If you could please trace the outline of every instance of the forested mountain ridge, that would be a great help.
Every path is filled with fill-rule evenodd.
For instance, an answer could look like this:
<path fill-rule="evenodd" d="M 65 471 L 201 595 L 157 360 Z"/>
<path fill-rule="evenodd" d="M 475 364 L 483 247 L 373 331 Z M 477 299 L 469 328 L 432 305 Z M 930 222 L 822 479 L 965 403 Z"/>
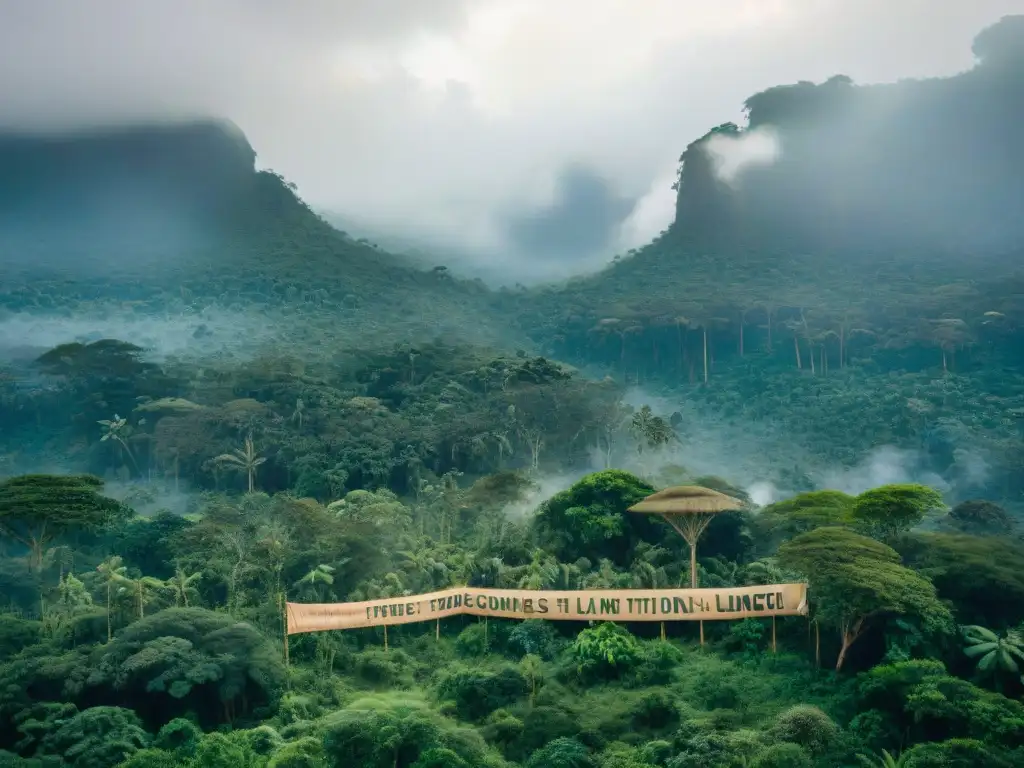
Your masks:
<path fill-rule="evenodd" d="M 330 328 L 340 338 L 433 338 L 456 326 L 477 333 L 477 339 L 497 336 L 488 332 L 487 292 L 482 283 L 452 278 L 445 270 L 427 270 L 337 231 L 310 210 L 290 183 L 273 171 L 256 169 L 256 154 L 237 127 L 224 121 L 202 120 L 167 124 L 144 124 L 49 135 L 0 135 L 0 305 L 5 311 L 44 315 L 71 310 L 77 314 L 178 315 L 201 315 L 204 310 L 262 315 L 271 320 L 285 341 L 300 337 L 310 327 L 323 334 Z M 215 334 L 218 320 L 211 315 L 207 327 Z M 291 328 L 283 322 L 282 312 L 292 316 Z"/>
<path fill-rule="evenodd" d="M 789 456 L 794 445 L 847 466 L 878 445 L 896 445 L 923 457 L 926 467 L 947 477 L 965 472 L 952 458 L 971 446 L 990 463 L 1001 497 L 1019 501 L 1024 460 L 1024 239 L 1024 158 L 1015 128 L 1024 118 L 1024 17 L 1009 17 L 976 36 L 976 67 L 952 77 L 859 87 L 843 77 L 771 88 L 747 99 L 748 125 L 721 124 L 687 146 L 680 159 L 676 219 L 654 242 L 617 260 L 604 271 L 535 292 L 519 305 L 519 322 L 541 348 L 575 365 L 613 373 L 617 379 L 661 394 L 678 409 L 685 400 L 697 416 L 751 437 L 771 456 Z M 720 154 L 753 135 L 772 135 L 780 150 L 773 162 L 747 165 L 731 178 L 720 177 Z"/>

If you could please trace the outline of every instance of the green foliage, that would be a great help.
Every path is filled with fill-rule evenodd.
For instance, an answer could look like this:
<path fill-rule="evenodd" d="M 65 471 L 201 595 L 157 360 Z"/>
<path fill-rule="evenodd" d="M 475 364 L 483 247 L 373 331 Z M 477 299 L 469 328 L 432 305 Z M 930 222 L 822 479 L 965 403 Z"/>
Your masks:
<path fill-rule="evenodd" d="M 953 529 L 960 532 L 975 535 L 1001 535 L 1010 533 L 1014 527 L 1014 521 L 1007 511 L 1001 506 L 992 502 L 984 500 L 967 500 L 956 505 L 949 511 L 947 523 Z"/>
<path fill-rule="evenodd" d="M 128 516 L 131 512 L 117 501 L 100 495 L 103 484 L 99 478 L 87 475 L 60 476 L 56 475 L 25 475 L 0 482 L 0 535 L 23 545 L 30 550 L 34 567 L 41 567 L 43 555 L 50 542 L 69 533 L 95 530 Z"/>
<path fill-rule="evenodd" d="M 526 620 L 516 624 L 509 633 L 507 643 L 508 651 L 516 656 L 535 655 L 543 659 L 549 659 L 557 653 L 562 644 L 552 623 L 541 620 Z"/>
<path fill-rule="evenodd" d="M 55 730 L 44 738 L 39 750 L 45 754 L 60 755 L 67 764 L 79 768 L 112 768 L 137 751 L 149 745 L 151 737 L 143 728 L 141 721 L 133 711 L 119 707 L 97 706 L 82 711 L 60 722 Z"/>
<path fill-rule="evenodd" d="M 925 486 L 913 484 L 886 485 L 863 492 L 854 501 L 851 512 L 853 519 L 884 538 L 890 538 L 901 532 L 909 530 L 922 521 L 927 513 L 943 507 L 941 494 L 933 489 Z"/>
<path fill-rule="evenodd" d="M 487 766 L 494 764 L 494 756 L 475 732 L 459 729 L 432 712 L 418 699 L 357 700 L 343 710 L 329 717 L 325 722 L 324 749 L 327 765 L 339 768 L 356 765 L 372 768 L 410 768 L 430 750 L 447 749 L 471 765 Z"/>
<path fill-rule="evenodd" d="M 626 563 L 633 547 L 646 536 L 653 537 L 653 526 L 642 516 L 627 515 L 626 509 L 654 492 L 654 488 L 627 472 L 616 470 L 604 470 L 584 477 L 567 490 L 560 492 L 544 503 L 538 511 L 535 524 L 539 534 L 557 557 L 570 562 L 583 557 L 606 558 L 619 565 Z"/>
<path fill-rule="evenodd" d="M 495 710 L 509 705 L 526 696 L 530 690 L 530 685 L 519 670 L 511 666 L 503 666 L 493 672 L 469 667 L 458 667 L 447 670 L 441 675 L 436 687 L 438 697 L 443 700 L 455 702 L 455 710 L 462 720 L 481 720 Z"/>
<path fill-rule="evenodd" d="M 267 768 L 322 768 L 325 764 L 323 760 L 323 744 L 320 739 L 313 737 L 305 737 L 285 744 L 274 752 L 267 764 Z"/>
<path fill-rule="evenodd" d="M 771 738 L 781 742 L 791 742 L 800 746 L 812 755 L 819 755 L 827 752 L 838 736 L 839 729 L 832 719 L 818 707 L 804 705 L 797 705 L 786 710 L 777 717 L 770 730 Z"/>
<path fill-rule="evenodd" d="M 192 722 L 183 718 L 175 718 L 163 725 L 160 729 L 154 741 L 154 746 L 162 750 L 186 756 L 194 754 L 196 747 L 202 736 L 202 731 Z"/>
<path fill-rule="evenodd" d="M 437 747 L 426 750 L 410 768 L 471 768 L 469 763 L 462 758 L 455 752 L 446 748 L 435 748 Z"/>
<path fill-rule="evenodd" d="M 1018 680 L 1024 661 L 1024 635 L 1018 632 L 1011 631 L 1001 636 L 984 627 L 973 625 L 963 627 L 965 645 L 964 654 L 975 661 L 977 672 L 984 677 L 994 677 L 999 685 L 1005 675 Z"/>
<path fill-rule="evenodd" d="M 258 768 L 259 761 L 255 753 L 251 751 L 245 743 L 236 738 L 232 738 L 233 734 L 227 735 L 217 732 L 206 734 L 197 746 L 195 754 L 188 763 L 189 767 L 202 768 Z"/>
<path fill-rule="evenodd" d="M 730 625 L 728 633 L 723 642 L 724 647 L 730 650 L 752 655 L 759 653 L 763 648 L 766 629 L 762 620 L 750 618 L 735 622 Z"/>
<path fill-rule="evenodd" d="M 911 743 L 961 738 L 976 739 L 996 750 L 1013 746 L 1024 736 L 1024 705 L 998 694 L 985 691 L 964 680 L 950 676 L 940 662 L 920 660 L 876 667 L 862 674 L 858 682 L 858 708 L 860 712 L 851 724 L 851 728 L 875 740 L 874 746 L 894 750 L 902 740 L 909 739 Z M 884 722 L 886 729 L 877 727 Z"/>
<path fill-rule="evenodd" d="M 863 635 L 873 617 L 882 614 L 908 615 L 918 618 L 928 632 L 950 631 L 952 622 L 948 608 L 937 599 L 933 585 L 915 572 L 900 565 L 898 552 L 885 545 L 844 528 L 824 527 L 801 535 L 783 545 L 778 552 L 781 564 L 807 576 L 814 601 L 814 615 L 820 621 L 839 630 L 842 645 L 835 669 L 842 669 L 847 649 Z"/>
<path fill-rule="evenodd" d="M 577 672 L 584 677 L 597 677 L 602 678 L 617 677 L 627 673 L 640 663 L 642 655 L 641 646 L 634 636 L 626 629 L 612 622 L 604 622 L 595 627 L 581 631 L 569 650 L 575 663 Z"/>
<path fill-rule="evenodd" d="M 935 533 L 921 533 L 904 537 L 894 544 L 909 565 L 932 580 L 941 598 L 952 603 L 960 620 L 967 623 L 995 626 L 1014 626 L 1024 614 L 1024 544 L 1001 537 L 978 537 L 961 534 Z"/>
<path fill-rule="evenodd" d="M 86 682 L 88 686 L 116 690 L 143 712 L 157 707 L 166 714 L 190 711 L 200 712 L 207 723 L 216 722 L 240 707 L 276 702 L 284 681 L 284 673 L 279 654 L 255 628 L 224 615 L 197 608 L 175 608 L 156 613 L 133 623 L 94 655 L 94 671 Z"/>
<path fill-rule="evenodd" d="M 899 764 L 900 768 L 976 768 L 980 766 L 995 768 L 1011 768 L 1012 762 L 994 753 L 981 742 L 973 739 L 952 739 L 940 743 L 920 744 L 912 747 L 902 755 Z"/>
<path fill-rule="evenodd" d="M 802 747 L 795 743 L 781 743 L 768 746 L 752 762 L 753 768 L 811 768 L 814 764 L 812 759 Z"/>
<path fill-rule="evenodd" d="M 155 748 L 146 748 L 133 752 L 129 758 L 118 764 L 116 768 L 181 768 L 182 763 L 177 756 L 170 752 Z"/>
<path fill-rule="evenodd" d="M 595 768 L 595 763 L 586 747 L 577 740 L 569 738 L 559 738 L 553 740 L 532 755 L 526 764 L 526 768 Z"/>

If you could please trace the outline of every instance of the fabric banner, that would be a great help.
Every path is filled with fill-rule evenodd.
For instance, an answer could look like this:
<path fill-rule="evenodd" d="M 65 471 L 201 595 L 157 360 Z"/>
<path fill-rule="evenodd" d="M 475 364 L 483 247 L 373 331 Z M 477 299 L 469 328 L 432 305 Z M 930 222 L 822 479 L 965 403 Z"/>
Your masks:
<path fill-rule="evenodd" d="M 641 621 L 730 620 L 756 617 L 807 615 L 807 585 L 802 583 L 789 584 L 703 589 L 651 589 L 555 591 L 455 588 L 433 593 L 361 602 L 316 604 L 287 603 L 287 634 L 413 623 L 463 614 L 501 618 L 585 621 L 589 620 L 630 622 Z"/>

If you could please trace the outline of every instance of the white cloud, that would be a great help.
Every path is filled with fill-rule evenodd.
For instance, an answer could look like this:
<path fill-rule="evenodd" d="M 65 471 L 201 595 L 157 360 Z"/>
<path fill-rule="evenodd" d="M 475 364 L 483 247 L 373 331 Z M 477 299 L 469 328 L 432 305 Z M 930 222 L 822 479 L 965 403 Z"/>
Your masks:
<path fill-rule="evenodd" d="M 32 1 L 0 0 L 0 97 L 6 124 L 51 126 L 159 115 L 219 114 L 237 121 L 259 152 L 260 162 L 287 175 L 312 204 L 401 235 L 495 253 L 503 249 L 505 216 L 550 201 L 557 176 L 570 164 L 583 164 L 608 181 L 614 195 L 641 201 L 619 233 L 621 243 L 639 244 L 664 227 L 672 214 L 670 180 L 685 145 L 718 123 L 739 119 L 744 98 L 774 84 L 846 74 L 861 82 L 953 73 L 970 66 L 972 36 L 1004 14 L 1024 11 L 1023 0 L 983 0 L 939 6 L 925 0 L 643 0 L 305 0 L 300 4 L 259 0 L 150 0 Z"/>

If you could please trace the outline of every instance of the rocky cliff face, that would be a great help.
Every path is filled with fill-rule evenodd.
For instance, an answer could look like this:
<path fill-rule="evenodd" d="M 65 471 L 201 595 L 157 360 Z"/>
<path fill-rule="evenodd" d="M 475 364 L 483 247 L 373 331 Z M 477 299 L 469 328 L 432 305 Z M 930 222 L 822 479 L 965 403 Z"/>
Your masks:
<path fill-rule="evenodd" d="M 255 170 L 255 152 L 239 129 L 229 123 L 213 120 L 175 124 L 136 125 L 60 135 L 0 135 L 0 268 L 50 269 L 71 274 L 116 262 L 121 266 L 149 268 L 167 260 L 217 247 L 224 241 L 257 235 L 282 223 L 298 211 L 316 221 L 280 176 Z"/>
<path fill-rule="evenodd" d="M 255 152 L 240 131 L 229 123 L 211 121 L 172 125 L 141 125 L 62 135 L 39 136 L 0 134 L 0 217 L 7 219 L 36 213 L 50 215 L 77 214 L 101 207 L 111 199 L 139 197 L 204 211 L 246 191 L 255 172 Z"/>
<path fill-rule="evenodd" d="M 978 35 L 973 49 L 980 62 L 972 69 L 954 77 L 859 87 L 841 75 L 820 84 L 805 82 L 771 88 L 747 100 L 748 125 L 741 131 L 723 125 L 688 147 L 684 154 L 677 206 L 676 232 L 716 242 L 739 234 L 756 243 L 816 249 L 873 250 L 909 247 L 957 252 L 1000 252 L 1021 247 L 1024 238 L 1024 147 L 1018 132 L 1024 119 L 1024 17 L 1009 17 Z M 748 167 L 731 186 L 718 180 L 703 148 L 715 133 L 741 137 L 766 129 L 777 135 L 782 156 L 772 165 Z"/>

